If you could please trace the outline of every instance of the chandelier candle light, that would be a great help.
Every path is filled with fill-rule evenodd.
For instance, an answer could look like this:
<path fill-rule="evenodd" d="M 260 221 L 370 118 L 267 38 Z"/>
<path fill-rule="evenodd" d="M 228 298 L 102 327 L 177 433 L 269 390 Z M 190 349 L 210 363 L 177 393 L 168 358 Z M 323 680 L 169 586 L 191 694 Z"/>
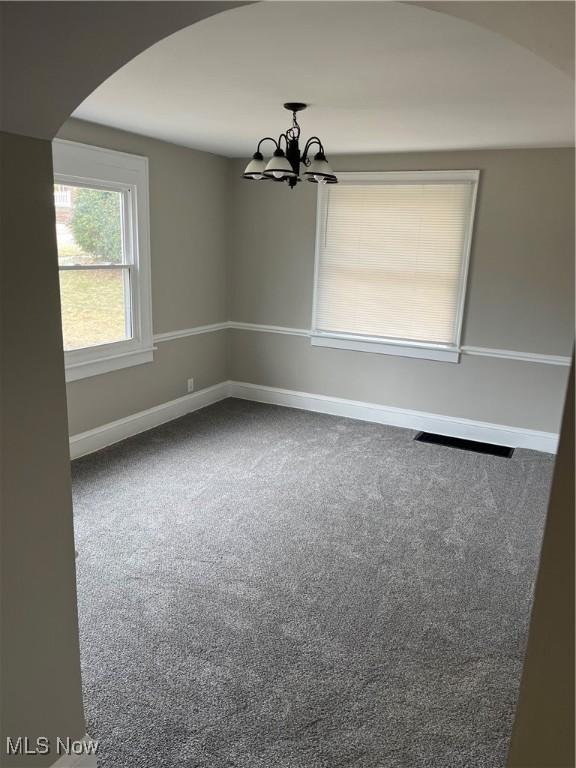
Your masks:
<path fill-rule="evenodd" d="M 289 102 L 284 104 L 284 108 L 292 112 L 292 126 L 276 140 L 271 137 L 265 137 L 260 140 L 252 159 L 247 166 L 243 174 L 243 178 L 251 180 L 261 180 L 286 181 L 292 189 L 300 180 L 300 165 L 305 166 L 304 178 L 312 183 L 331 184 L 337 183 L 337 178 L 327 161 L 322 143 L 318 137 L 313 136 L 306 142 L 302 155 L 300 153 L 299 141 L 301 130 L 296 118 L 297 113 L 305 109 L 307 105 L 302 103 Z M 270 160 L 266 161 L 260 151 L 261 145 L 267 141 L 271 141 L 276 147 Z M 311 160 L 309 156 L 310 149 L 316 145 L 318 150 Z M 282 140 L 285 148 L 282 148 Z"/>

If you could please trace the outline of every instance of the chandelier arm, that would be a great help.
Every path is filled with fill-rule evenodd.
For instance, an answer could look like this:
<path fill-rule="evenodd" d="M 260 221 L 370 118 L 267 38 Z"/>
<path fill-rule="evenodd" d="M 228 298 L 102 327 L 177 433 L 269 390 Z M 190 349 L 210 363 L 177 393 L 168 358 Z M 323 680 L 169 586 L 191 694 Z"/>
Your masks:
<path fill-rule="evenodd" d="M 321 152 L 323 152 L 323 146 L 321 140 L 315 136 L 311 136 L 307 141 L 303 151 L 302 160 L 303 164 L 307 164 L 308 157 L 307 157 L 310 147 L 316 144 L 319 146 Z"/>
<path fill-rule="evenodd" d="M 272 141 L 275 145 L 277 149 L 279 148 L 279 144 L 274 138 L 270 137 L 263 137 L 259 142 L 257 148 L 257 152 L 260 152 L 260 148 L 262 143 L 266 141 Z"/>
<path fill-rule="evenodd" d="M 281 133 L 278 139 L 277 145 L 279 149 L 282 138 L 284 139 L 285 143 L 286 151 L 288 147 L 288 137 L 286 133 Z"/>

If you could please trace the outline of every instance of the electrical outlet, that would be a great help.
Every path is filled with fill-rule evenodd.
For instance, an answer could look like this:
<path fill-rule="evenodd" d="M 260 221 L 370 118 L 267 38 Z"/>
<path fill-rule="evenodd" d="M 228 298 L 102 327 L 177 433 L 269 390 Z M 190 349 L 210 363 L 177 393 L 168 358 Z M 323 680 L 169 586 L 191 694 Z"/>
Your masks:
<path fill-rule="evenodd" d="M 193 378 L 189 378 L 187 381 L 187 389 L 188 393 L 192 393 L 194 390 L 194 380 Z"/>

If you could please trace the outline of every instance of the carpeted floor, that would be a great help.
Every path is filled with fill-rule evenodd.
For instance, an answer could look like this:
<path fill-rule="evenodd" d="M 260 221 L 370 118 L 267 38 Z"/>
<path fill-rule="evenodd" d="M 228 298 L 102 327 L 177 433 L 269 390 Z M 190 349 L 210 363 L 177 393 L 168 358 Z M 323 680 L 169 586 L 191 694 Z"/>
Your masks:
<path fill-rule="evenodd" d="M 504 764 L 517 693 L 553 458 L 521 449 L 509 460 L 413 442 L 411 431 L 230 399 L 73 463 L 73 474 L 83 675 L 89 735 L 100 740 L 100 768 L 140 768 L 501 768 Z"/>

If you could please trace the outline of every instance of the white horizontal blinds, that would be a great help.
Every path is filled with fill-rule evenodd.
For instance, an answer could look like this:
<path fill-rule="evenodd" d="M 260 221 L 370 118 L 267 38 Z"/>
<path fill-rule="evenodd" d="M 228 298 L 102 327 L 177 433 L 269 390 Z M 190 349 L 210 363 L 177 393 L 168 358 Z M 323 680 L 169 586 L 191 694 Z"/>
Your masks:
<path fill-rule="evenodd" d="M 315 330 L 451 345 L 457 342 L 458 311 L 467 233 L 474 187 L 471 181 L 438 181 L 412 182 L 344 183 L 321 190 L 325 197 L 321 212 L 316 297 Z"/>

